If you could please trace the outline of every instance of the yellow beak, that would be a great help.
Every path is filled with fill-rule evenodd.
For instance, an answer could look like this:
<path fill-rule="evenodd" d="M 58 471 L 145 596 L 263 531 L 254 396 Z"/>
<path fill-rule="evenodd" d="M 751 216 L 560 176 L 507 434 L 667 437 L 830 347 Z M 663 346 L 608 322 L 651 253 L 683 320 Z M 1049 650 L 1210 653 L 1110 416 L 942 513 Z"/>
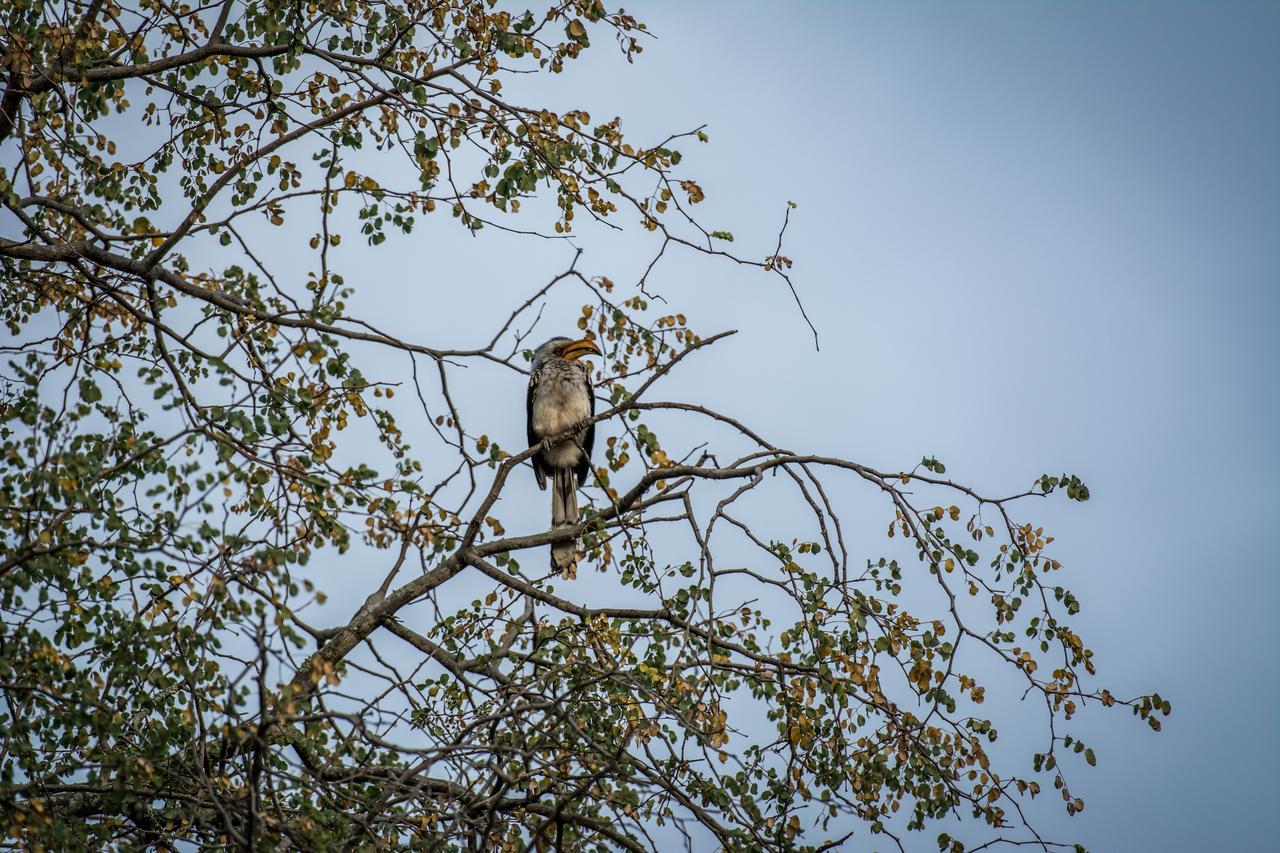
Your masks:
<path fill-rule="evenodd" d="M 572 361 L 587 355 L 602 355 L 601 351 L 593 339 L 582 339 L 571 343 L 565 346 L 561 353 L 561 357 L 566 360 Z"/>

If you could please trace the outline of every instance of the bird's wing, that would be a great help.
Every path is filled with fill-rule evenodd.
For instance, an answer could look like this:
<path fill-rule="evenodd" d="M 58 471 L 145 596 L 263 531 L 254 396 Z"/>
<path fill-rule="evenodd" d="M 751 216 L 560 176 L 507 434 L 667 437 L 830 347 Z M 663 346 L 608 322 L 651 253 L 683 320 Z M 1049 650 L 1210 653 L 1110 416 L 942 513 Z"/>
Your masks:
<path fill-rule="evenodd" d="M 594 422 L 586 429 L 582 445 L 584 452 L 576 468 L 577 480 L 579 487 L 584 484 L 591 469 L 591 459 L 593 448 L 595 428 Z M 589 416 L 594 416 L 596 403 L 590 376 L 589 368 L 583 365 L 583 375 L 588 401 Z"/>
<path fill-rule="evenodd" d="M 532 447 L 540 442 L 540 438 L 535 434 L 533 422 L 533 410 L 535 390 L 542 371 L 534 371 L 531 375 L 527 392 L 527 432 L 528 446 Z M 546 487 L 547 472 L 544 467 L 540 451 L 532 457 L 531 462 L 539 488 L 545 491 Z"/>

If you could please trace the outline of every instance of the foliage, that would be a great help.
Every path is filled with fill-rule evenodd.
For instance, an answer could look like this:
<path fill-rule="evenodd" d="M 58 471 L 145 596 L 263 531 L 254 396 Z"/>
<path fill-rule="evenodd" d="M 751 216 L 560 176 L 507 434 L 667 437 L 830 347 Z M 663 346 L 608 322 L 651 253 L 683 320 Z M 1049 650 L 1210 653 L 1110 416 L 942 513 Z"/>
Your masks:
<path fill-rule="evenodd" d="M 644 24 L 595 0 L 563 0 L 532 12 L 467 0 L 340 0 L 188 3 L 15 0 L 4 10 L 0 183 L 9 237 L 0 238 L 7 367 L 0 409 L 0 610 L 0 824 L 16 845 L 53 849 L 193 843 L 243 848 L 658 847 L 664 831 L 709 835 L 726 848 L 788 849 L 863 827 L 895 837 L 961 810 L 998 829 L 1022 823 L 1022 802 L 1051 783 L 1074 813 L 1084 804 L 1067 783 L 1068 755 L 1094 765 L 1095 752 L 1065 729 L 1085 702 L 1129 706 L 1155 729 L 1170 705 L 1157 694 L 1124 701 L 1092 684 L 1092 654 L 1068 622 L 1078 609 L 1044 529 L 1014 517 L 1014 503 L 1052 494 L 1088 499 L 1076 476 L 1045 476 L 1014 496 L 991 499 L 949 479 L 934 457 L 906 471 L 782 450 L 738 420 L 695 403 L 652 399 L 659 379 L 723 335 L 698 336 L 681 313 L 657 308 L 643 280 L 625 287 L 570 267 L 495 321 L 495 333 L 467 350 L 402 339 L 352 314 L 353 289 L 332 264 L 345 232 L 374 246 L 446 211 L 466 230 L 513 229 L 522 204 L 550 215 L 542 230 L 564 235 L 580 216 L 655 232 L 658 258 L 673 244 L 790 279 L 781 246 L 759 260 L 726 253 L 732 233 L 704 230 L 688 213 L 705 193 L 680 170 L 678 143 L 707 140 L 700 129 L 644 147 L 624 141 L 620 121 L 508 101 L 520 72 L 553 77 L 595 41 L 613 39 L 629 60 L 643 50 Z M 474 433 L 452 390 L 468 363 L 525 373 L 534 311 L 555 287 L 585 294 L 579 327 L 602 344 L 597 419 L 615 431 L 599 450 L 593 505 L 580 530 L 508 535 L 495 506 L 531 454 Z M 997 768 L 988 753 L 998 728 L 983 716 L 982 649 L 1043 698 L 1049 733 L 1030 767 Z M 889 527 L 920 563 L 850 559 L 828 483 L 846 477 L 883 495 Z M 538 570 L 550 541 L 574 534 L 616 593 L 562 593 Z M 317 628 L 308 613 L 324 600 L 315 567 L 333 561 L 370 575 L 369 597 L 346 623 Z M 737 512 L 751 500 L 808 509 L 803 530 L 773 529 Z M 721 443 L 695 451 L 662 443 L 659 416 L 686 418 Z M 411 369 L 410 394 L 392 377 L 366 375 L 372 352 L 397 353 Z M 271 243 L 297 236 L 315 271 L 269 263 Z M 939 595 L 936 615 L 915 615 L 903 603 L 919 587 Z M 756 552 L 744 565 L 719 555 L 745 544 Z M 490 592 L 471 602 L 457 596 L 480 582 Z"/>

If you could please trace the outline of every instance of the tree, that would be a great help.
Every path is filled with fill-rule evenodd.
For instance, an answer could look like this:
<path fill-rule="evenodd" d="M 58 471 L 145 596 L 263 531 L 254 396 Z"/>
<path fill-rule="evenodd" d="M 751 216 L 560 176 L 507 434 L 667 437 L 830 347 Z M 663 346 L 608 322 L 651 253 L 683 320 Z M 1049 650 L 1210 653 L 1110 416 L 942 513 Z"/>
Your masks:
<path fill-rule="evenodd" d="M 564 0 L 530 13 L 470 0 L 222 0 L 196 5 L 106 0 L 15 0 L 4 13 L 5 85 L 0 106 L 3 316 L 9 331 L 0 434 L 4 535 L 0 548 L 0 799 L 8 838 L 35 849 L 197 844 L 243 848 L 657 848 L 672 831 L 730 848 L 783 849 L 847 837 L 851 827 L 898 836 L 961 812 L 1050 848 L 1022 817 L 1024 801 L 1053 784 L 1074 814 L 1084 803 L 1066 782 L 1071 762 L 1096 758 L 1066 727 L 1085 702 L 1127 706 L 1157 729 L 1170 704 L 1156 694 L 1124 700 L 1094 685 L 1091 653 L 1069 624 L 1077 608 L 1044 530 L 1014 514 L 1029 498 L 1088 499 L 1077 476 L 1044 476 L 1011 497 L 989 497 L 948 478 L 936 458 L 894 471 L 778 447 L 738 418 L 693 402 L 655 399 L 661 379 L 731 332 L 702 336 L 639 281 L 628 286 L 582 272 L 580 257 L 494 318 L 493 333 L 466 350 L 395 336 L 353 313 L 354 290 L 331 261 L 355 228 L 371 248 L 447 210 L 463 229 L 570 233 L 578 215 L 607 224 L 636 221 L 656 239 L 655 263 L 672 246 L 760 269 L 790 286 L 782 242 L 758 260 L 729 252 L 731 233 L 704 229 L 690 212 L 704 191 L 680 171 L 679 144 L 707 140 L 700 129 L 642 147 L 624 141 L 620 122 L 508 99 L 524 73 L 551 79 L 595 40 L 614 39 L 628 61 L 643 50 L 644 24 L 595 0 Z M 455 392 L 468 363 L 524 373 L 541 301 L 568 288 L 585 298 L 577 326 L 602 345 L 597 423 L 610 428 L 579 529 L 507 533 L 496 507 L 533 452 L 475 434 Z M 1027 768 L 996 766 L 980 654 L 1014 672 L 1047 713 L 1045 745 Z M 887 529 L 910 559 L 851 557 L 827 482 L 850 477 L 883 498 Z M 315 625 L 317 564 L 357 564 L 370 595 L 345 622 Z M 545 546 L 577 535 L 595 584 L 546 576 Z M 750 501 L 805 509 L 810 519 L 795 529 L 748 521 Z M 660 417 L 689 419 L 715 443 L 693 449 L 661 441 Z M 300 234 L 314 271 L 272 260 L 271 244 Z M 395 353 L 408 376 L 366 375 L 373 353 Z"/>

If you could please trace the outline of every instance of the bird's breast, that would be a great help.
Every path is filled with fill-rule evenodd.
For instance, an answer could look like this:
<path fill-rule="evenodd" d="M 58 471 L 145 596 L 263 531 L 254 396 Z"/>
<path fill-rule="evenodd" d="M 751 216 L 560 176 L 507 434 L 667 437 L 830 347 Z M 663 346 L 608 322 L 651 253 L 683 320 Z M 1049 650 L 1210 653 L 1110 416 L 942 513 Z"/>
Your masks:
<path fill-rule="evenodd" d="M 532 427 L 535 435 L 541 439 L 561 434 L 590 415 L 589 392 L 585 382 L 578 376 L 552 374 L 541 379 L 535 389 L 532 410 Z M 544 455 L 546 462 L 555 467 L 570 467 L 576 464 L 580 455 L 578 447 L 571 441 L 557 443 L 550 454 Z"/>

